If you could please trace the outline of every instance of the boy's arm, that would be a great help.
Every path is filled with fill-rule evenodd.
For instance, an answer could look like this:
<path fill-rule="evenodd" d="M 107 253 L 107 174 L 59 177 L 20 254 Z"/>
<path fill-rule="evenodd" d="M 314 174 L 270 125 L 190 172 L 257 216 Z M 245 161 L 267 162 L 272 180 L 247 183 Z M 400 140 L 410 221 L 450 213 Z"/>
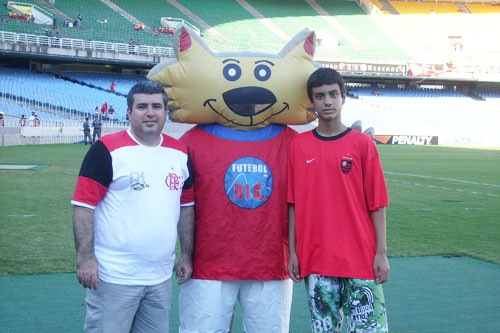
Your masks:
<path fill-rule="evenodd" d="M 289 224 L 289 258 L 288 271 L 290 276 L 293 281 L 297 282 L 301 282 L 302 278 L 300 276 L 300 269 L 298 257 L 296 251 L 295 216 L 295 208 L 294 204 L 289 204 L 289 212 L 288 216 Z"/>
<path fill-rule="evenodd" d="M 381 207 L 379 210 L 371 212 L 371 216 L 373 221 L 376 237 L 376 252 L 373 265 L 375 275 L 375 279 L 377 283 L 383 283 L 389 280 L 390 268 L 387 256 L 386 226 L 386 212 L 385 207 Z"/>

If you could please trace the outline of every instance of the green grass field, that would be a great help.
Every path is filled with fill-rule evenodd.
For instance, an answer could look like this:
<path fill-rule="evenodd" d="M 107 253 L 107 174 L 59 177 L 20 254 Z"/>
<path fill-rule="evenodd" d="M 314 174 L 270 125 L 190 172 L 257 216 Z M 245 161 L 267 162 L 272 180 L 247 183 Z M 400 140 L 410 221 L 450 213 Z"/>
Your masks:
<path fill-rule="evenodd" d="M 390 257 L 441 255 L 446 256 L 470 256 L 500 264 L 500 150 L 449 148 L 429 146 L 379 146 L 382 162 L 385 169 L 391 204 L 388 210 L 388 244 Z M 44 164 L 49 166 L 36 170 L 0 170 L 0 185 L 1 189 L 0 206 L 0 275 L 18 275 L 75 272 L 75 254 L 72 230 L 72 209 L 70 201 L 81 162 L 88 146 L 74 145 L 47 145 L 0 147 L 0 164 Z"/>

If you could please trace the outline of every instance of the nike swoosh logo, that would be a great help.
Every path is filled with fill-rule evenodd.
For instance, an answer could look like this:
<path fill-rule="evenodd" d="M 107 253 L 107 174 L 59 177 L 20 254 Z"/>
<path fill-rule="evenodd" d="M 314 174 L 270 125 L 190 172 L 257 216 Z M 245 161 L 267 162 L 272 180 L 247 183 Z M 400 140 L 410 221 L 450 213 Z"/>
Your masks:
<path fill-rule="evenodd" d="M 317 159 L 315 158 L 311 159 L 306 160 L 306 163 L 309 164 L 315 160 Z"/>

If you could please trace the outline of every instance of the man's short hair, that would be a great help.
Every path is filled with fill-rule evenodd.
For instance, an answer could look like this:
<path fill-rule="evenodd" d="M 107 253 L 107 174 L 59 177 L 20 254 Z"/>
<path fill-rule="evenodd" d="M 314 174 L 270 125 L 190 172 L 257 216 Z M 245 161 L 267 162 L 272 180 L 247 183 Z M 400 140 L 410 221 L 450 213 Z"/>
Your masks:
<path fill-rule="evenodd" d="M 134 98 L 134 94 L 146 94 L 150 95 L 155 94 L 163 94 L 163 100 L 165 108 L 167 108 L 168 101 L 168 97 L 163 87 L 159 83 L 147 80 L 143 80 L 136 83 L 130 90 L 127 97 L 127 107 L 131 110 L 133 106 Z"/>
<path fill-rule="evenodd" d="M 329 68 L 319 68 L 312 73 L 309 78 L 307 84 L 307 93 L 310 101 L 313 102 L 312 95 L 312 89 L 325 85 L 338 84 L 342 96 L 345 97 L 346 93 L 345 83 L 341 75 L 336 70 Z"/>

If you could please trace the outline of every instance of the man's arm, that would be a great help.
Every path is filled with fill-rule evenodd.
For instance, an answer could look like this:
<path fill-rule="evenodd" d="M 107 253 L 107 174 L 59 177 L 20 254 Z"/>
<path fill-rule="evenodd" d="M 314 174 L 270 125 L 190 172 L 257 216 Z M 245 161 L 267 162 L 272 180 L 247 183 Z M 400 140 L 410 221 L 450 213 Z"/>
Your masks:
<path fill-rule="evenodd" d="M 290 276 L 293 281 L 297 282 L 301 282 L 302 278 L 300 276 L 300 267 L 298 257 L 296 251 L 296 238 L 295 215 L 295 207 L 293 204 L 289 204 L 289 212 L 288 216 L 289 226 L 289 258 L 288 271 Z"/>
<path fill-rule="evenodd" d="M 190 279 L 193 270 L 192 259 L 194 244 L 195 216 L 194 209 L 194 205 L 189 206 L 182 206 L 180 209 L 180 217 L 178 225 L 178 232 L 181 248 L 181 254 L 177 264 L 176 272 L 176 276 L 178 280 L 178 284 L 182 284 Z"/>
<path fill-rule="evenodd" d="M 86 288 L 97 289 L 99 277 L 97 262 L 94 251 L 94 210 L 90 208 L 78 206 L 74 206 L 73 219 L 73 224 L 75 243 L 77 254 L 77 277 L 81 285 Z"/>
<path fill-rule="evenodd" d="M 390 268 L 387 256 L 386 226 L 386 211 L 384 206 L 378 210 L 371 212 L 371 216 L 373 221 L 376 237 L 376 252 L 373 265 L 375 275 L 375 279 L 377 283 L 383 283 L 388 281 L 390 273 Z"/>

